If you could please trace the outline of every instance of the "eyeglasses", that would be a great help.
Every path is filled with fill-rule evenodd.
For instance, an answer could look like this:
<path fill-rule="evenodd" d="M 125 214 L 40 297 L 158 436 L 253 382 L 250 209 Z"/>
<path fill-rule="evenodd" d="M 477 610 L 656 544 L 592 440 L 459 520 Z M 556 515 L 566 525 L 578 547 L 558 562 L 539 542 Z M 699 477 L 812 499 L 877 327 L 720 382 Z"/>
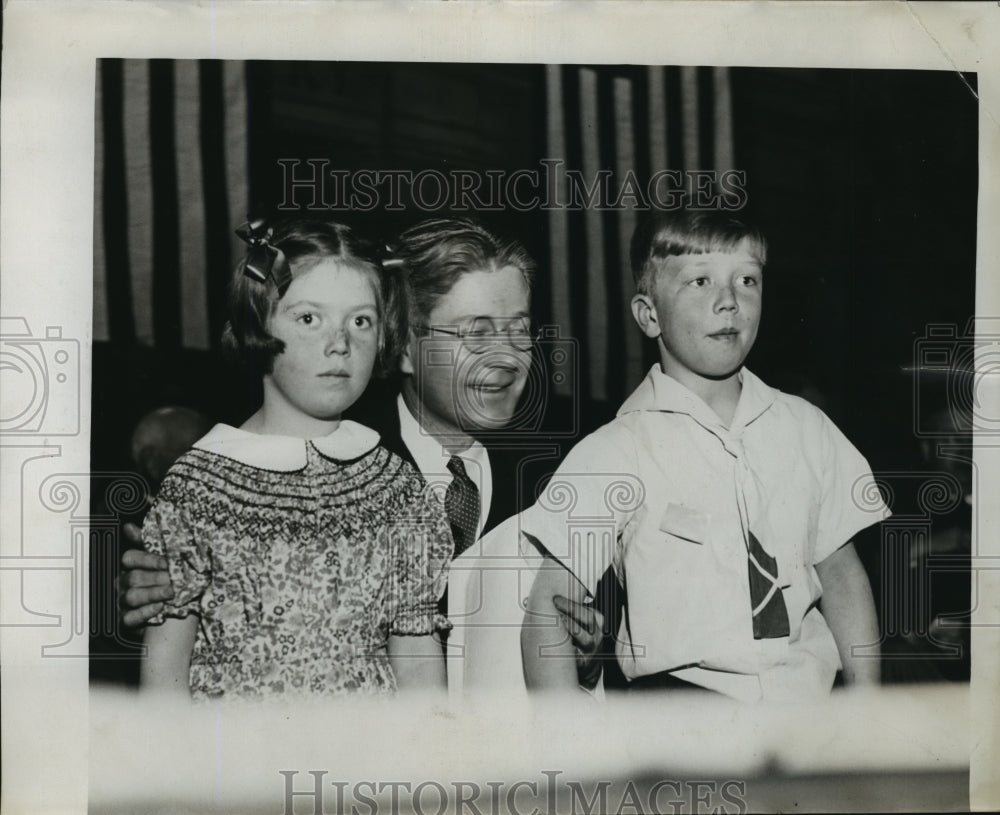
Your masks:
<path fill-rule="evenodd" d="M 478 354 L 486 351 L 489 347 L 503 342 L 519 351 L 530 351 L 537 337 L 537 332 L 533 330 L 531 321 L 524 318 L 516 319 L 510 322 L 504 330 L 499 330 L 491 318 L 476 318 L 468 328 L 457 330 L 415 323 L 414 327 L 431 333 L 444 334 L 462 340 L 464 346 L 472 353 Z"/>

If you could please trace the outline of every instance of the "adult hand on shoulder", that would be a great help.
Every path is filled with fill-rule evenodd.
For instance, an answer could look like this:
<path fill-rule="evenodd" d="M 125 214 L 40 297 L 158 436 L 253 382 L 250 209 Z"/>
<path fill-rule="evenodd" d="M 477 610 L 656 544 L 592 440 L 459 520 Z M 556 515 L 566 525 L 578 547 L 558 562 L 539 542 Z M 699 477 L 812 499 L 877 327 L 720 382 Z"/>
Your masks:
<path fill-rule="evenodd" d="M 602 614 L 589 604 L 557 595 L 553 600 L 572 639 L 577 652 L 577 667 L 580 684 L 588 688 L 593 688 L 600 678 L 602 671 L 602 663 L 596 656 L 603 638 L 604 619 Z"/>
<path fill-rule="evenodd" d="M 122 611 L 122 622 L 129 627 L 138 627 L 163 610 L 165 600 L 171 599 L 174 594 L 165 558 L 140 549 L 124 550 L 122 557 L 122 572 L 116 581 L 117 594 L 119 607 Z M 125 524 L 124 531 L 127 541 L 134 545 L 141 545 L 141 532 L 134 524 Z"/>

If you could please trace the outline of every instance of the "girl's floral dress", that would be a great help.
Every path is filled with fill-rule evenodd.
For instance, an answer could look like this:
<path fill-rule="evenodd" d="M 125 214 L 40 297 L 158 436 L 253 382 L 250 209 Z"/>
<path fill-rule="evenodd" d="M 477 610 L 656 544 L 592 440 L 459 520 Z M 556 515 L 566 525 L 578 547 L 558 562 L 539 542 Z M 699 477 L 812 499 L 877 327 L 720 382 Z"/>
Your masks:
<path fill-rule="evenodd" d="M 415 468 L 378 445 L 378 433 L 346 420 L 330 436 L 310 441 L 289 437 L 259 435 L 219 424 L 172 467 L 143 526 L 145 548 L 167 557 L 175 594 L 160 617 L 200 616 L 190 669 L 190 688 L 195 698 L 295 695 L 392 694 L 397 686 L 385 652 L 388 635 L 426 635 L 449 626 L 436 604 L 445 587 L 453 544 L 440 497 L 429 489 Z"/>

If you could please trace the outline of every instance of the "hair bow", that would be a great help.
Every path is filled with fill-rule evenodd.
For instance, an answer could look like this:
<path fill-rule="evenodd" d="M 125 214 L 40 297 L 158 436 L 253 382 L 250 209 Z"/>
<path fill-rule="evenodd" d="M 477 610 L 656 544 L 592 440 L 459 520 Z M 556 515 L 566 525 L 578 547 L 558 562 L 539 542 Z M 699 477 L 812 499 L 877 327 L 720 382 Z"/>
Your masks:
<path fill-rule="evenodd" d="M 267 226 L 265 218 L 253 219 L 248 221 L 235 230 L 236 235 L 248 245 L 247 255 L 244 260 L 242 270 L 245 275 L 261 283 L 266 283 L 269 277 L 273 281 L 281 295 L 286 290 L 291 278 L 288 262 L 283 252 L 269 243 L 273 233 L 273 228 Z"/>
<path fill-rule="evenodd" d="M 386 269 L 402 266 L 404 263 L 403 259 L 396 255 L 396 251 L 392 244 L 384 244 L 381 254 L 381 266 Z"/>

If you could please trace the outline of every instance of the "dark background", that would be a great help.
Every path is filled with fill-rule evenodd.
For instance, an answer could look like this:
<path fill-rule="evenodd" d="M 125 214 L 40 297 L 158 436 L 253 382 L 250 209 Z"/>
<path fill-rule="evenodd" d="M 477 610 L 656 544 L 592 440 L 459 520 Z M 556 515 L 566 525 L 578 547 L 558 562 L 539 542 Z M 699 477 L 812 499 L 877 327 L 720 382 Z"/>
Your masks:
<path fill-rule="evenodd" d="M 735 166 L 748 174 L 748 215 L 759 223 L 770 242 L 762 330 L 747 364 L 768 383 L 812 395 L 880 473 L 925 468 L 914 432 L 914 410 L 944 405 L 946 377 L 914 379 L 915 344 L 935 325 L 955 325 L 960 335 L 974 312 L 978 109 L 975 76 L 941 72 L 734 68 L 731 72 Z M 328 157 L 337 169 L 532 169 L 546 156 L 544 66 L 254 62 L 246 64 L 250 200 L 260 210 L 276 204 L 283 196 L 279 159 Z M 239 424 L 254 409 L 252 389 L 224 370 L 216 353 L 119 341 L 93 344 L 93 471 L 130 469 L 128 444 L 132 426 L 145 411 L 164 404 L 191 405 L 218 420 Z M 540 321 L 551 322 L 551 293 L 544 269 L 548 256 L 548 223 L 545 212 L 508 212 L 484 216 L 488 223 L 517 235 L 541 263 L 535 305 Z M 584 380 L 580 393 L 581 430 L 588 431 L 609 418 L 633 386 L 612 363 L 605 400 L 592 398 Z M 135 659 L 110 658 L 124 649 L 120 636 L 94 636 L 93 678 L 135 681 Z M 366 230 L 390 234 L 426 213 L 368 213 L 362 223 Z M 878 589 L 881 551 L 877 531 L 861 550 Z M 642 67 L 598 66 L 599 90 L 619 74 L 641 77 Z M 889 679 L 934 678 L 923 660 L 918 671 L 889 666 Z M 585 314 L 583 285 L 574 287 L 573 315 Z M 626 303 L 631 293 L 619 288 L 610 293 L 611 302 Z M 586 379 L 587 331 L 578 331 Z M 568 407 L 553 399 L 553 427 Z M 904 493 L 894 511 L 912 511 Z M 580 222 L 573 222 L 570 236 L 579 239 Z"/>

